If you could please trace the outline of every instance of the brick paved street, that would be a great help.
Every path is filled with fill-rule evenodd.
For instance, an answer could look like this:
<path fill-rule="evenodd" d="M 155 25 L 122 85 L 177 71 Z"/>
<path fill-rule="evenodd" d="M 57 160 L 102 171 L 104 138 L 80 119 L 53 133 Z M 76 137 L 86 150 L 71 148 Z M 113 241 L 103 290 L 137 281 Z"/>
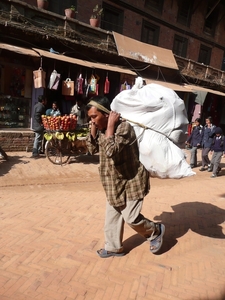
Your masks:
<path fill-rule="evenodd" d="M 99 180 L 97 157 L 85 156 L 64 166 L 53 165 L 45 157 L 35 160 L 30 159 L 30 153 L 23 152 L 9 153 L 10 158 L 8 162 L 0 161 L 0 300 L 102 300 L 157 300 L 171 299 L 176 300 L 225 300 L 225 292 L 225 158 L 222 159 L 223 170 L 218 178 L 210 178 L 211 173 L 197 171 L 195 176 L 178 180 L 166 179 L 151 179 L 151 190 L 144 203 L 143 214 L 166 225 L 166 233 L 162 250 L 157 256 L 150 253 L 148 243 L 125 225 L 124 246 L 128 253 L 125 257 L 101 259 L 96 255 L 96 251 L 103 246 L 104 240 L 103 234 L 105 203 L 105 196 Z"/>

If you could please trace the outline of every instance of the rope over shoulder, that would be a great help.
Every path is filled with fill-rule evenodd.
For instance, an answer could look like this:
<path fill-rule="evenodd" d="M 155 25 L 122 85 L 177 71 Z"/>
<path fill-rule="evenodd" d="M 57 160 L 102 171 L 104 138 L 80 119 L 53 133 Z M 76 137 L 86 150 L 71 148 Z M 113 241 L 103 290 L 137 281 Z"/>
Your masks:
<path fill-rule="evenodd" d="M 134 124 L 139 126 L 140 127 L 144 129 L 143 131 L 137 139 L 141 137 L 146 129 L 149 129 L 163 135 L 169 139 L 170 139 L 167 135 L 163 133 L 149 127 L 137 122 L 121 117 L 122 120 L 127 121 Z M 106 114 L 110 114 L 110 111 L 106 108 L 100 104 L 92 100 L 87 104 L 93 106 L 102 111 L 106 113 Z"/>

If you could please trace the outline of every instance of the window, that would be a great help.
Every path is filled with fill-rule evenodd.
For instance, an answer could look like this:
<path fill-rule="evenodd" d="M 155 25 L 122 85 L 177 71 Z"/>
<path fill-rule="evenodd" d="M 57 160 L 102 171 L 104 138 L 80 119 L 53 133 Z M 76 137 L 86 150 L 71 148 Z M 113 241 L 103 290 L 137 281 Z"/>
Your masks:
<path fill-rule="evenodd" d="M 164 0 L 145 0 L 145 7 L 153 11 L 155 11 L 161 13 L 162 13 L 163 6 L 164 2 Z"/>
<path fill-rule="evenodd" d="M 178 9 L 177 21 L 182 24 L 189 27 L 190 26 L 191 16 L 192 14 L 193 0 L 188 0 L 184 1 L 179 1 L 178 4 L 179 8 Z"/>
<path fill-rule="evenodd" d="M 209 35 L 214 36 L 217 22 L 218 16 L 219 13 L 218 8 L 212 8 L 216 5 L 215 4 L 212 0 L 211 3 L 208 5 L 206 15 L 205 17 L 204 32 Z"/>
<path fill-rule="evenodd" d="M 201 45 L 200 48 L 198 62 L 202 63 L 206 65 L 209 65 L 210 64 L 211 52 L 211 48 L 207 47 L 208 46 Z"/>
<path fill-rule="evenodd" d="M 48 10 L 58 14 L 64 15 L 64 10 L 67 8 L 71 7 L 71 5 L 74 5 L 77 9 L 77 1 L 75 0 L 65 0 L 61 1 L 49 1 L 49 5 Z"/>
<path fill-rule="evenodd" d="M 177 55 L 182 57 L 186 57 L 187 52 L 188 40 L 189 39 L 176 35 L 175 34 L 173 48 L 173 53 Z"/>
<path fill-rule="evenodd" d="M 124 17 L 123 11 L 108 4 L 104 3 L 103 2 L 102 8 L 103 6 L 103 15 L 101 19 L 101 28 L 105 30 L 119 32 L 117 33 L 122 33 L 123 29 L 123 15 Z"/>
<path fill-rule="evenodd" d="M 146 43 L 154 45 L 158 45 L 159 33 L 160 29 L 159 27 L 144 20 L 142 26 L 142 30 L 141 41 Z"/>

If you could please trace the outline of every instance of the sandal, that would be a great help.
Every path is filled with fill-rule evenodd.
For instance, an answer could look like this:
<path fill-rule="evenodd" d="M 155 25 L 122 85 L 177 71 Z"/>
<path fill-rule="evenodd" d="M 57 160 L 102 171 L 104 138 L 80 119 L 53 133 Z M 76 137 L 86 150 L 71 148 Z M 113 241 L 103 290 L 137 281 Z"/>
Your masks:
<path fill-rule="evenodd" d="M 163 236 L 165 232 L 165 226 L 162 224 L 160 224 L 160 233 L 155 239 L 150 241 L 150 250 L 153 254 L 159 251 L 163 243 Z"/>
<path fill-rule="evenodd" d="M 97 254 L 102 258 L 105 258 L 117 256 L 120 257 L 120 256 L 124 256 L 126 254 L 123 252 L 114 252 L 108 251 L 104 249 L 99 249 L 101 250 L 97 250 Z"/>

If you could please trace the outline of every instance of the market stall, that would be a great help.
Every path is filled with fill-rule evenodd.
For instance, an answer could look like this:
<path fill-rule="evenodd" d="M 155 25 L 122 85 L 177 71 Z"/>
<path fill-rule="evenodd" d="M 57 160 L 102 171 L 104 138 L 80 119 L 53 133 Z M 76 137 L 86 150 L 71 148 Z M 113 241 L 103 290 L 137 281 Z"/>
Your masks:
<path fill-rule="evenodd" d="M 55 116 L 57 117 L 42 115 L 42 121 L 45 129 L 44 138 L 46 140 L 45 147 L 45 152 L 46 156 L 50 162 L 54 164 L 61 165 L 68 163 L 71 156 L 75 156 L 87 153 L 86 140 L 88 130 L 88 126 L 77 127 L 77 116 L 73 115 Z"/>

